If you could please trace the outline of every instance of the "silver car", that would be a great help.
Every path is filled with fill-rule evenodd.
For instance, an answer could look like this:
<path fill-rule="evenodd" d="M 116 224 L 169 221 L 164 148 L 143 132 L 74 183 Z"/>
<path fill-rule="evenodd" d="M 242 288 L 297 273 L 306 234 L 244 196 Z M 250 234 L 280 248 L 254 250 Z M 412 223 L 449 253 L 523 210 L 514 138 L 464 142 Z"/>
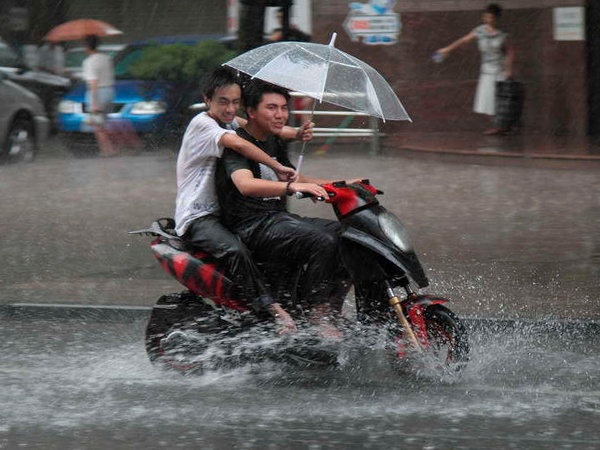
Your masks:
<path fill-rule="evenodd" d="M 5 74 L 0 72 L 0 162 L 21 160 L 30 161 L 34 159 L 39 147 L 48 137 L 50 123 L 41 100 L 37 95 L 9 80 Z"/>

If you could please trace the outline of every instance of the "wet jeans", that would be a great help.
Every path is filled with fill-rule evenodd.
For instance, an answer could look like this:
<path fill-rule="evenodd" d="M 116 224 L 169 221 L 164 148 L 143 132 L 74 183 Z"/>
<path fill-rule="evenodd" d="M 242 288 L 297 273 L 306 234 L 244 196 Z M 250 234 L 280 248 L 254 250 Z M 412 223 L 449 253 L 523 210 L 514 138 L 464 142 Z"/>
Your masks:
<path fill-rule="evenodd" d="M 278 264 L 282 267 L 299 267 L 306 264 L 305 279 L 303 297 L 309 304 L 316 305 L 328 302 L 339 286 L 334 282 L 339 275 L 340 264 L 338 249 L 338 238 L 340 223 L 326 219 L 301 217 L 287 212 L 272 212 L 250 223 L 246 222 L 236 230 L 257 261 Z"/>
<path fill-rule="evenodd" d="M 252 256 L 240 238 L 234 234 L 221 224 L 220 218 L 211 214 L 194 220 L 190 225 L 184 236 L 186 240 L 224 262 L 228 270 L 228 276 L 239 290 L 243 299 L 258 309 L 276 301 L 272 299 L 262 280 L 263 275 L 254 263 Z"/>

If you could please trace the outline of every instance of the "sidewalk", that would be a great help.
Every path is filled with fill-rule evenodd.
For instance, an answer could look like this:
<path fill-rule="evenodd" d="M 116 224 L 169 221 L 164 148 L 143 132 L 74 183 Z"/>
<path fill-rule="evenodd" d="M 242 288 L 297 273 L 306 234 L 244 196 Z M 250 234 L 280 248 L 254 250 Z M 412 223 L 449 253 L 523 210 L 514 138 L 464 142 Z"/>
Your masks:
<path fill-rule="evenodd" d="M 382 141 L 382 145 L 387 148 L 399 149 L 431 153 L 454 154 L 540 159 L 569 160 L 596 161 L 600 162 L 600 144 L 592 142 L 586 137 L 553 136 L 534 134 L 515 134 L 503 136 L 487 136 L 479 132 L 467 132 L 461 131 L 441 133 L 432 132 L 414 133 L 400 133 L 390 134 Z"/>

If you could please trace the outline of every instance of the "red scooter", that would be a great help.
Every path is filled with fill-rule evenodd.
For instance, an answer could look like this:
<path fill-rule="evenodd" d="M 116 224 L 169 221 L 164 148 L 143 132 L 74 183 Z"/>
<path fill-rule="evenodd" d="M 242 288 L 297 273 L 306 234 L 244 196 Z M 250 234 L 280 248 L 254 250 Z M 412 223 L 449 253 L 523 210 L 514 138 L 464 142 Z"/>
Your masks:
<path fill-rule="evenodd" d="M 175 234 L 173 219 L 158 219 L 147 229 L 129 232 L 156 236 L 151 247 L 162 268 L 186 287 L 187 291 L 162 296 L 154 306 L 146 332 L 146 350 L 152 362 L 186 373 L 213 367 L 270 359 L 312 365 L 336 365 L 338 343 L 324 342 L 314 334 L 306 317 L 307 307 L 298 294 L 302 278 L 302 268 L 288 268 L 283 272 L 270 276 L 270 285 L 278 299 L 299 324 L 299 333 L 279 337 L 270 316 L 257 314 L 236 296 L 236 289 L 219 261 L 189 245 Z M 329 197 L 323 200 L 331 204 L 342 226 L 340 237 L 340 251 L 344 267 L 354 288 L 355 317 L 338 322 L 350 341 L 366 329 L 384 331 L 385 348 L 393 367 L 404 367 L 407 361 L 428 360 L 428 367 L 455 374 L 460 372 L 468 360 L 469 347 L 466 329 L 458 317 L 444 305 L 448 300 L 437 296 L 418 293 L 413 286 L 421 290 L 430 284 L 411 245 L 404 227 L 395 215 L 380 205 L 377 196 L 383 193 L 370 184 L 367 179 L 357 183 L 336 182 L 324 185 Z M 397 291 L 405 292 L 402 299 Z"/>

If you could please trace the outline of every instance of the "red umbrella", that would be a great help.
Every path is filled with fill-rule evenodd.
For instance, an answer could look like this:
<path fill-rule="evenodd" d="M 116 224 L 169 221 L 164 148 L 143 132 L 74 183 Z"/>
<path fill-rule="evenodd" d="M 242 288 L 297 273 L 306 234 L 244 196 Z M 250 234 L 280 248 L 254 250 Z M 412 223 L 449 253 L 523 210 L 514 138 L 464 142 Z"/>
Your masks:
<path fill-rule="evenodd" d="M 91 19 L 80 19 L 66 22 L 52 29 L 44 38 L 44 40 L 55 42 L 74 40 L 82 39 L 86 36 L 90 35 L 103 36 L 111 36 L 123 34 L 122 32 L 111 25 L 103 21 Z"/>

